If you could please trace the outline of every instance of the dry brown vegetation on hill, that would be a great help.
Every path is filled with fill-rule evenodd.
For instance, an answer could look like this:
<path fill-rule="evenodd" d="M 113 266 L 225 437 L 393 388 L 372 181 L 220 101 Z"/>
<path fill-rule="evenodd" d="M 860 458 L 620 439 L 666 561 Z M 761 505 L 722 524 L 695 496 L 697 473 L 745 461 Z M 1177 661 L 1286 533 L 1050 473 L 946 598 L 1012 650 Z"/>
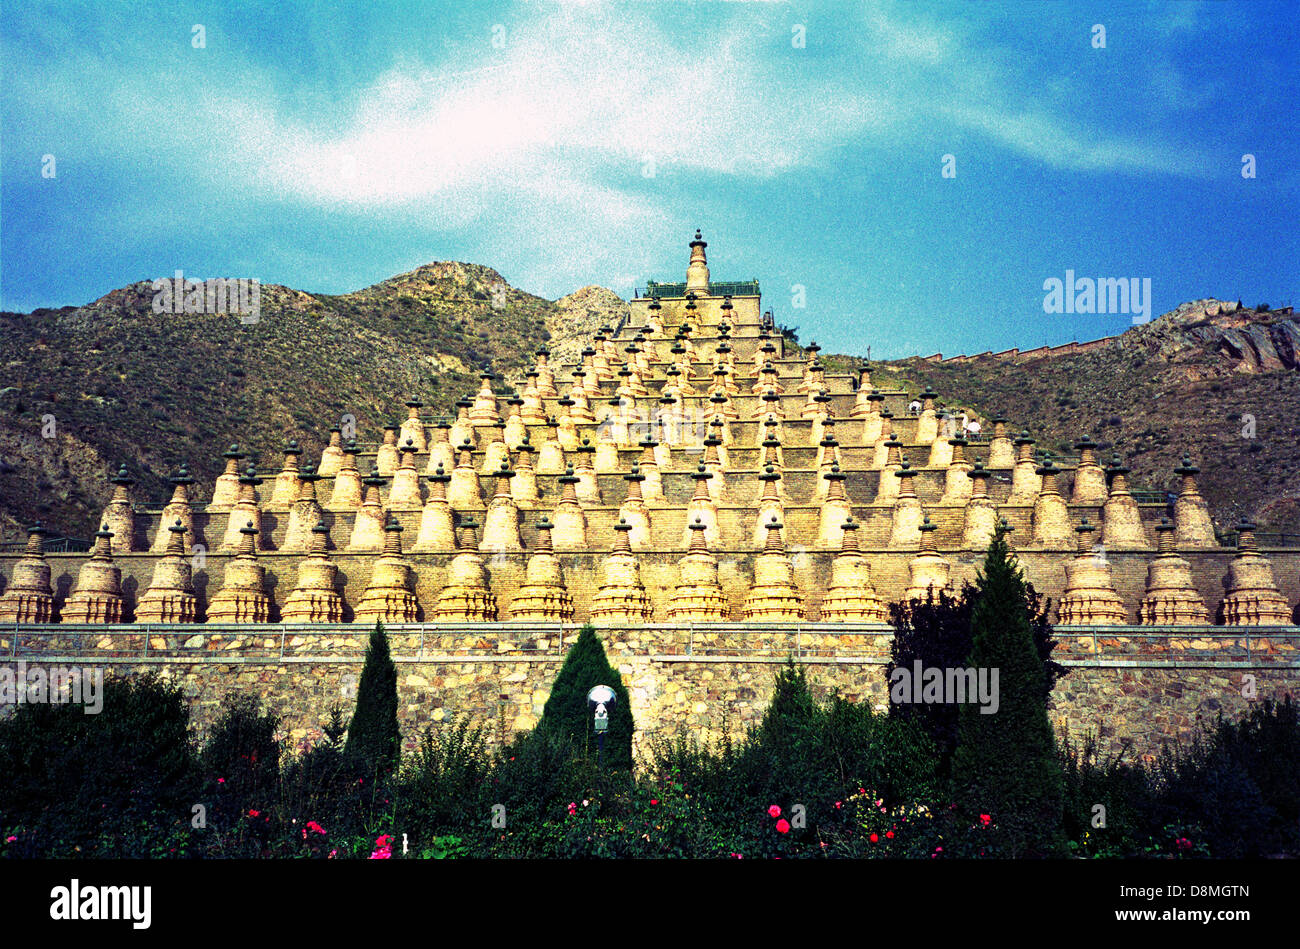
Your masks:
<path fill-rule="evenodd" d="M 1176 468 L 1186 453 L 1203 469 L 1198 482 L 1221 530 L 1227 530 L 1243 515 L 1255 518 L 1268 530 L 1300 533 L 1300 373 L 1293 362 L 1271 363 L 1265 340 L 1299 338 L 1292 316 L 1246 310 L 1207 317 L 1204 310 L 1216 311 L 1218 301 L 1198 301 L 1124 333 L 1117 345 L 1098 351 L 1021 363 L 985 357 L 962 363 L 933 363 L 914 358 L 893 364 L 917 386 L 932 385 L 950 406 L 966 406 L 990 418 L 1003 411 L 1017 430 L 1027 428 L 1038 440 L 1038 448 L 1071 455 L 1073 442 L 1086 433 L 1103 444 L 1103 459 L 1118 451 L 1132 471 L 1135 482 L 1150 489 L 1177 488 Z"/>
<path fill-rule="evenodd" d="M 601 326 L 626 318 L 627 304 L 605 288 L 587 286 L 553 303 L 515 289 L 490 267 L 435 262 L 353 293 L 333 296 L 264 285 L 259 322 L 249 324 L 230 314 L 155 315 L 148 282 L 125 286 L 84 307 L 0 314 L 0 540 L 17 541 L 25 525 L 39 518 L 57 533 L 88 538 L 109 494 L 108 476 L 124 461 L 138 480 L 136 498 L 162 500 L 166 477 L 185 461 L 206 498 L 228 444 L 237 443 L 266 471 L 278 470 L 285 439 L 296 439 L 313 459 L 344 414 L 354 415 L 359 439 L 376 439 L 383 425 L 405 417 L 405 400 L 418 397 L 434 412 L 451 412 L 455 400 L 476 390 L 484 363 L 500 374 L 495 389 L 507 392 L 543 344 L 570 361 Z M 949 406 L 966 406 L 990 418 L 1003 411 L 1015 429 L 1029 428 L 1043 448 L 1064 455 L 1084 432 L 1123 456 L 1141 487 L 1174 486 L 1172 470 L 1187 452 L 1204 468 L 1200 483 L 1221 529 L 1248 514 L 1273 530 L 1300 531 L 1300 374 L 1294 366 L 1293 318 L 1249 311 L 1206 318 L 1203 300 L 1128 332 L 1114 348 L 1020 364 L 990 359 L 941 364 L 915 359 L 882 365 L 913 391 L 932 384 Z M 824 353 L 828 367 L 845 372 L 861 361 Z M 56 436 L 42 438 L 43 420 L 53 416 Z M 1248 416 L 1254 417 L 1255 438 L 1242 437 Z"/>
<path fill-rule="evenodd" d="M 477 390 L 484 363 L 501 375 L 518 373 L 539 346 L 567 341 L 569 317 L 566 308 L 510 287 L 494 270 L 472 264 L 434 263 L 347 295 L 311 294 L 275 285 L 262 286 L 260 320 L 244 324 L 236 314 L 154 314 L 149 282 L 124 287 L 84 307 L 0 314 L 0 538 L 14 542 L 35 518 L 72 537 L 88 537 L 109 494 L 108 473 L 125 461 L 138 481 L 136 497 L 159 500 L 166 491 L 165 478 L 186 461 L 204 496 L 222 467 L 221 451 L 234 442 L 268 468 L 278 470 L 285 439 L 297 439 L 312 459 L 345 413 L 355 416 L 359 439 L 375 439 L 385 423 L 406 417 L 405 400 L 418 397 L 436 412 L 452 412 L 454 400 Z M 53 416 L 55 438 L 42 438 L 43 418 Z"/>

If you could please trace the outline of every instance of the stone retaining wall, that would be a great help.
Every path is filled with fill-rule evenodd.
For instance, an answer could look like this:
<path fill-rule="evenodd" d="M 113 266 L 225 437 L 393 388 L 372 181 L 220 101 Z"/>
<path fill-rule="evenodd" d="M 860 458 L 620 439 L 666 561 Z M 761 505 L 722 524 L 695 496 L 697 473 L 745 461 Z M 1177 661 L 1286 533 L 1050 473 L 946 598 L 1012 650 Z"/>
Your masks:
<path fill-rule="evenodd" d="M 1154 756 L 1164 739 L 1188 736 L 1219 713 L 1238 717 L 1252 701 L 1242 695 L 1245 676 L 1254 676 L 1256 700 L 1296 693 L 1300 680 L 1300 627 L 1233 629 L 1206 627 L 1156 627 L 1058 628 L 1056 658 L 1071 670 L 1057 685 L 1049 712 L 1059 732 L 1079 741 L 1091 733 L 1110 752 L 1131 743 L 1135 755 Z M 866 701 L 883 711 L 888 701 L 884 671 L 893 632 L 886 625 L 703 625 L 603 628 L 599 634 L 628 688 L 637 724 L 636 752 L 644 757 L 654 739 L 672 737 L 682 728 L 705 740 L 742 736 L 746 726 L 757 723 L 770 700 L 776 668 L 790 655 L 807 666 L 814 692 L 824 698 L 834 690 L 853 701 Z M 112 675 L 156 671 L 183 686 L 199 726 L 210 726 L 226 691 L 255 692 L 282 718 L 292 745 L 320 740 L 331 706 L 352 707 L 369 631 L 353 626 L 192 627 L 5 627 L 0 633 L 0 667 L 17 663 L 103 667 Z M 464 715 L 483 727 L 493 745 L 535 725 L 568 647 L 577 639 L 578 626 L 503 624 L 393 626 L 388 632 L 399 673 L 399 714 L 407 747 L 414 747 L 421 729 Z"/>

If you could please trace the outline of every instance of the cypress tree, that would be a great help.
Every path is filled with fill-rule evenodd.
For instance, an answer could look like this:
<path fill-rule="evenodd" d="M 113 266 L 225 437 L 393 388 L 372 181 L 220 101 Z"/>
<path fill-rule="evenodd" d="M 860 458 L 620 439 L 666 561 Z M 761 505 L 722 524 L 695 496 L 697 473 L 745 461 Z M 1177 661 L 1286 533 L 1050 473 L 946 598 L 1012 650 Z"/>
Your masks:
<path fill-rule="evenodd" d="M 942 590 L 932 591 L 923 599 L 904 600 L 890 604 L 890 623 L 894 630 L 891 645 L 891 658 L 884 670 L 886 682 L 891 683 L 895 668 L 911 672 L 915 661 L 920 660 L 924 668 L 944 669 L 965 666 L 973 646 L 972 618 L 981 591 L 968 582 L 963 584 L 960 596 L 955 597 Z M 950 776 L 952 757 L 957 745 L 959 706 L 945 703 L 891 703 L 888 714 L 920 724 L 935 742 L 940 752 L 939 770 L 946 780 Z M 1069 671 L 1049 657 L 1057 645 L 1049 618 L 1050 600 L 1045 603 L 1028 580 L 1024 584 L 1026 597 L 1024 607 L 1030 623 L 1035 651 L 1043 665 L 1043 699 L 1049 697 L 1057 679 Z"/>
<path fill-rule="evenodd" d="M 397 670 L 391 658 L 388 639 L 380 622 L 371 635 L 357 694 L 356 707 L 350 723 L 344 753 L 365 774 L 380 775 L 393 773 L 399 761 L 401 741 L 397 718 Z"/>
<path fill-rule="evenodd" d="M 604 648 L 590 623 L 581 629 L 578 639 L 570 649 L 553 685 L 537 728 L 537 732 L 568 736 L 578 752 L 594 758 L 597 752 L 597 741 L 593 728 L 593 713 L 588 705 L 587 694 L 595 685 L 607 685 L 617 696 L 610 713 L 602 760 L 610 767 L 631 769 L 633 765 L 632 744 L 634 725 L 628 693 L 617 670 L 609 664 Z"/>
<path fill-rule="evenodd" d="M 1001 530 L 990 545 L 977 585 L 980 595 L 971 616 L 973 647 L 966 664 L 978 670 L 999 670 L 997 712 L 985 715 L 978 704 L 966 702 L 959 709 L 957 746 L 952 767 L 954 800 L 970 815 L 991 814 L 1006 853 L 1011 856 L 1048 855 L 1058 848 L 1062 811 L 1061 773 L 1055 756 L 1055 742 L 1046 709 L 1043 662 L 1035 649 L 1029 617 L 1025 608 L 1025 581 Z"/>

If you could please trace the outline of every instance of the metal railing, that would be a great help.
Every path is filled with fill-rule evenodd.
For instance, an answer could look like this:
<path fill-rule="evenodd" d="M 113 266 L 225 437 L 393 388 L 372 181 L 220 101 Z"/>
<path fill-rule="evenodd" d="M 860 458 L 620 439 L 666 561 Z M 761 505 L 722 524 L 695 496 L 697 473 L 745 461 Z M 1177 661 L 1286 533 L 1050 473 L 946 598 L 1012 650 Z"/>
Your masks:
<path fill-rule="evenodd" d="M 1290 532 L 1262 532 L 1258 531 L 1254 534 L 1256 546 L 1279 548 L 1300 547 L 1300 533 Z M 1238 539 L 1238 531 L 1228 531 L 1221 535 L 1222 539 L 1222 545 L 1226 547 L 1236 547 Z"/>
<path fill-rule="evenodd" d="M 368 624 L 209 624 L 23 625 L 7 623 L 0 630 L 3 660 L 132 662 L 241 664 L 258 663 L 357 663 L 363 661 L 372 627 Z M 612 659 L 628 654 L 621 633 L 635 632 L 645 645 L 636 653 L 658 662 L 783 662 L 788 656 L 797 660 L 883 664 L 889 653 L 881 638 L 894 635 L 888 624 L 802 622 L 761 624 L 716 623 L 664 624 L 602 627 L 599 632 Z M 1064 665 L 1216 666 L 1275 665 L 1300 668 L 1293 651 L 1277 649 L 1277 640 L 1300 640 L 1300 626 L 1235 627 L 1208 625 L 1189 627 L 1153 626 L 1053 627 L 1059 646 L 1057 657 Z M 574 623 L 500 623 L 422 623 L 386 625 L 395 662 L 509 662 L 563 659 L 582 625 Z M 1218 640 L 1213 648 L 1191 648 L 1195 640 Z M 659 641 L 645 641 L 646 634 L 660 633 Z M 1189 645 L 1183 649 L 1171 649 L 1177 640 Z M 447 636 L 459 639 L 459 643 L 445 643 Z M 844 643 L 860 636 L 861 643 Z"/>
<path fill-rule="evenodd" d="M 708 290 L 709 295 L 713 297 L 728 296 L 760 296 L 760 290 L 758 280 L 737 282 L 727 282 L 711 281 Z M 636 297 L 641 299 L 650 298 L 668 298 L 685 297 L 687 290 L 687 283 L 663 283 L 648 281 L 646 287 L 635 289 Z"/>
<path fill-rule="evenodd" d="M 93 547 L 93 541 L 78 538 L 62 537 L 43 539 L 43 550 L 47 553 L 82 553 L 87 552 Z M 22 552 L 27 546 L 26 541 L 0 543 L 0 553 Z"/>

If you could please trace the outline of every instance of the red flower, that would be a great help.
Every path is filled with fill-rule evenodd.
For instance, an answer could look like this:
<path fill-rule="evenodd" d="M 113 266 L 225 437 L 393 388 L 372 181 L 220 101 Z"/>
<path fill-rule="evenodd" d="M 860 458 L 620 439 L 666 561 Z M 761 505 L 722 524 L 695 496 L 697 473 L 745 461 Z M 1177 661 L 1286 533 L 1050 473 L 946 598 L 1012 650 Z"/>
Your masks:
<path fill-rule="evenodd" d="M 308 822 L 306 826 L 309 829 L 318 834 L 325 835 L 326 833 L 325 829 L 314 820 Z"/>
<path fill-rule="evenodd" d="M 980 817 L 981 824 L 988 827 L 991 822 L 991 816 L 987 814 L 981 814 Z"/>
<path fill-rule="evenodd" d="M 774 819 L 780 817 L 781 813 L 781 808 L 777 805 L 773 804 L 768 809 L 769 816 Z"/>
<path fill-rule="evenodd" d="M 257 810 L 248 810 L 248 816 L 256 818 L 260 816 L 260 812 Z"/>
<path fill-rule="evenodd" d="M 226 779 L 222 778 L 218 778 L 218 784 L 224 784 Z"/>
<path fill-rule="evenodd" d="M 891 839 L 894 837 L 894 831 L 891 830 L 886 832 L 885 837 Z"/>
<path fill-rule="evenodd" d="M 651 799 L 649 803 L 653 806 L 657 806 L 659 802 L 658 799 Z"/>
<path fill-rule="evenodd" d="M 870 842 L 877 843 L 879 839 L 878 835 L 876 833 L 872 833 L 869 838 Z"/>
<path fill-rule="evenodd" d="M 790 824 L 786 819 L 782 818 L 777 821 L 776 826 L 777 831 L 782 834 L 788 833 L 790 829 Z"/>
<path fill-rule="evenodd" d="M 834 805 L 836 809 L 842 809 L 843 803 L 842 801 L 837 801 Z"/>

